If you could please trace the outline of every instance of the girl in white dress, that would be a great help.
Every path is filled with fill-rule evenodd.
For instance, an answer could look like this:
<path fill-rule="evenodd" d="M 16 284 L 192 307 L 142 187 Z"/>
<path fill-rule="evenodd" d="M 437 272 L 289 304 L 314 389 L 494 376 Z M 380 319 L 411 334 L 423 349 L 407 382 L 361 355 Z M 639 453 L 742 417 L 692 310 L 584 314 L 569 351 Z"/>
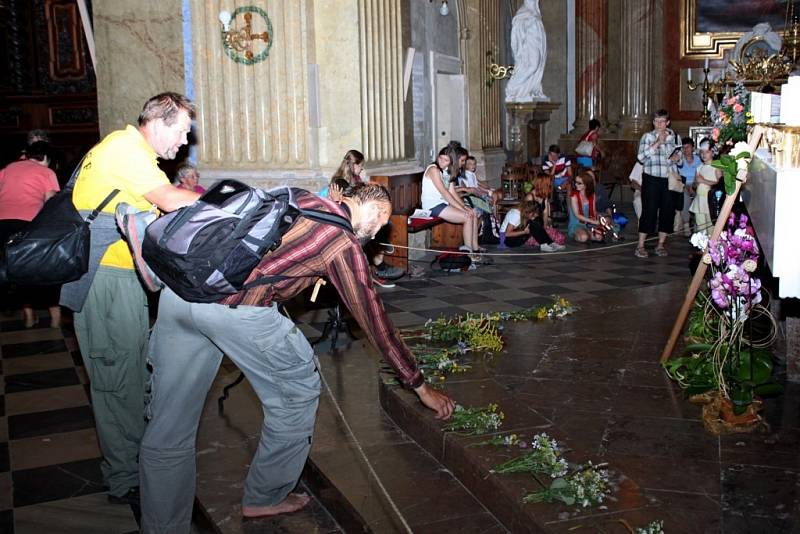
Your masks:
<path fill-rule="evenodd" d="M 696 190 L 696 194 L 689 211 L 695 214 L 695 222 L 697 231 L 705 231 L 709 234 L 712 223 L 708 202 L 708 194 L 712 187 L 717 184 L 722 175 L 722 171 L 712 166 L 711 163 L 713 155 L 710 144 L 707 140 L 703 140 L 699 146 L 699 153 L 702 164 L 698 167 L 694 183 Z"/>

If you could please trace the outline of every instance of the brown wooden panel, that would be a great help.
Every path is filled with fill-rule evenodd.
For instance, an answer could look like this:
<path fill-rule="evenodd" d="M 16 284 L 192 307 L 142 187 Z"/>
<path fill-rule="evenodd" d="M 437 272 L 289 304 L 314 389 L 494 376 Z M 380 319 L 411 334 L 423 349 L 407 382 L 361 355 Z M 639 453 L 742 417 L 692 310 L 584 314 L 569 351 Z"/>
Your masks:
<path fill-rule="evenodd" d="M 431 248 L 436 249 L 456 249 L 463 244 L 463 234 L 462 225 L 444 222 L 434 226 L 431 230 Z"/>
<path fill-rule="evenodd" d="M 384 260 L 387 264 L 407 270 L 408 268 L 408 250 L 404 248 L 408 246 L 407 215 L 391 215 L 389 223 L 389 234 L 388 239 L 390 244 L 398 245 L 393 254 L 384 256 Z"/>
<path fill-rule="evenodd" d="M 421 188 L 423 172 L 386 176 L 374 176 L 370 177 L 370 181 L 382 185 L 387 188 L 390 194 L 392 202 L 392 213 L 395 214 L 408 216 L 416 209 L 421 206 Z"/>
<path fill-rule="evenodd" d="M 50 57 L 49 68 L 50 75 L 53 80 L 65 80 L 82 78 L 86 76 L 86 66 L 84 60 L 82 27 L 77 3 L 73 0 L 46 0 L 45 7 L 45 14 L 47 22 L 49 53 Z"/>

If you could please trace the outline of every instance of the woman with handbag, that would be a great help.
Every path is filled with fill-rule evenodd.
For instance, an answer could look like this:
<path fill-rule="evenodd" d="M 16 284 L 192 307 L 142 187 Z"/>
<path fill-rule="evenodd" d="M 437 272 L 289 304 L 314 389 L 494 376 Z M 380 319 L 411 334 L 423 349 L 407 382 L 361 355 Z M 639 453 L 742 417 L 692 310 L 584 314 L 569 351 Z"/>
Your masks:
<path fill-rule="evenodd" d="M 589 130 L 580 138 L 574 152 L 579 156 L 576 159 L 577 164 L 588 169 L 592 169 L 595 162 L 600 158 L 600 152 L 598 146 L 599 136 L 599 132 L 601 125 L 600 121 L 592 118 L 589 122 Z"/>
<path fill-rule="evenodd" d="M 60 188 L 55 174 L 49 167 L 52 151 L 48 142 L 38 141 L 27 147 L 25 152 L 26 158 L 12 163 L 0 171 L 0 242 L 4 246 L 10 236 L 22 230 L 39 212 L 46 201 L 57 193 Z M 47 305 L 51 320 L 50 327 L 59 328 L 61 323 L 60 308 L 57 303 L 59 287 L 49 286 L 17 287 L 14 291 L 15 299 L 22 306 L 25 328 L 31 328 L 39 322 L 34 312 L 33 303 Z"/>

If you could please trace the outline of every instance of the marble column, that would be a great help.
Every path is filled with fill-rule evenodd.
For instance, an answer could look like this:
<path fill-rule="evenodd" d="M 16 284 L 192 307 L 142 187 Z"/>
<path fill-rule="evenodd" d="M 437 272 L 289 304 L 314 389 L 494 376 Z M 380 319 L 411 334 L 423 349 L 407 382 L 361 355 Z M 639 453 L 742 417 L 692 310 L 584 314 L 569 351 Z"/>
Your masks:
<path fill-rule="evenodd" d="M 157 2 L 142 0 L 108 0 L 101 2 L 93 2 L 93 22 L 97 54 L 97 95 L 100 136 L 105 135 L 128 124 L 134 124 L 146 100 L 163 91 L 185 92 L 181 12 L 181 0 L 165 0 Z"/>
<path fill-rule="evenodd" d="M 596 118 L 606 125 L 606 94 L 608 39 L 608 0 L 576 0 L 576 97 L 576 119 L 573 129 L 581 134 L 587 130 L 590 119 Z"/>
<path fill-rule="evenodd" d="M 649 128 L 652 103 L 650 99 L 654 82 L 653 53 L 653 38 L 655 26 L 655 0 L 622 0 L 622 10 L 619 28 L 623 29 L 622 33 L 621 76 L 622 81 L 621 94 L 621 117 L 620 124 L 625 135 L 638 135 Z"/>
<path fill-rule="evenodd" d="M 396 161 L 405 158 L 405 130 L 402 75 L 403 62 L 401 0 L 359 0 L 360 63 L 352 66 L 361 70 L 361 110 L 363 137 L 363 151 L 367 159 L 372 162 Z"/>

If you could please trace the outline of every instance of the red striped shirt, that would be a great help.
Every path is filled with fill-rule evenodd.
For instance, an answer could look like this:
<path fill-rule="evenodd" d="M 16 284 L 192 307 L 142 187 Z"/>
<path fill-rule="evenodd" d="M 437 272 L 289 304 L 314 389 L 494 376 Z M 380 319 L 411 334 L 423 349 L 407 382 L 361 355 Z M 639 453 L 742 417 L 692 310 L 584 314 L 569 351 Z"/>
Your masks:
<path fill-rule="evenodd" d="M 328 278 L 338 292 L 342 303 L 346 305 L 374 346 L 398 374 L 402 383 L 408 387 L 418 387 L 425 381 L 413 355 L 394 329 L 374 288 L 367 259 L 356 236 L 340 228 L 301 217 L 284 236 L 278 249 L 266 255 L 248 278 L 247 283 L 262 277 L 279 275 L 289 277 L 284 280 L 243 291 L 222 300 L 221 304 L 232 305 L 269 306 L 273 301 L 280 302 L 289 300 L 321 278 Z M 305 191 L 299 191 L 295 199 L 300 208 L 328 211 L 350 219 L 349 213 L 337 204 Z"/>

